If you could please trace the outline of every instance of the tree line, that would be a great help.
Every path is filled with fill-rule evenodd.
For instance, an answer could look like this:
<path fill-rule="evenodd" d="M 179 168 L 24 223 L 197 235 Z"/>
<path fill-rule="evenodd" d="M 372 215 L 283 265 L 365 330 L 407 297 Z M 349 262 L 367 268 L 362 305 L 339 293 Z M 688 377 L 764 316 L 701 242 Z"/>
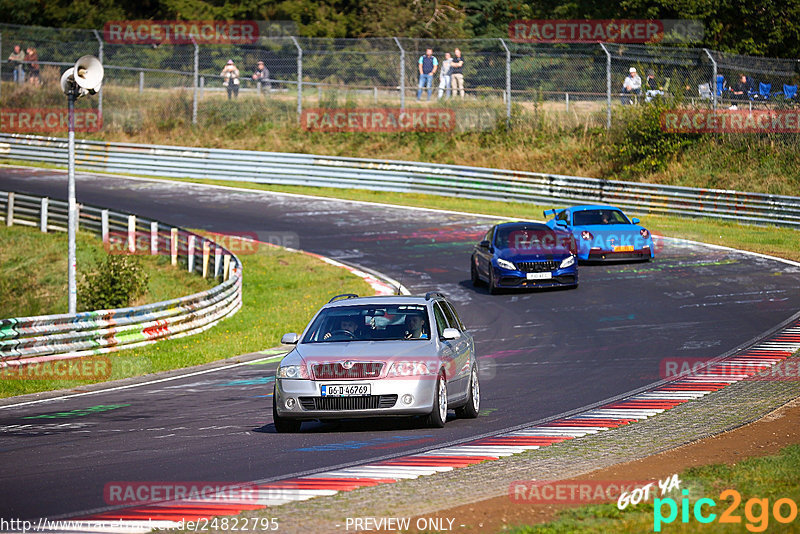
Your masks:
<path fill-rule="evenodd" d="M 669 0 L 623 0 L 616 2 L 592 0 L 256 0 L 68 0 L 0 0 L 0 10 L 6 23 L 71 28 L 102 28 L 107 21 L 143 19 L 160 20 L 274 20 L 294 22 L 299 36 L 349 38 L 398 36 L 424 38 L 507 37 L 509 22 L 519 19 L 691 19 L 701 21 L 705 28 L 704 41 L 695 45 L 733 53 L 769 57 L 800 58 L 800 0 L 723 0 L 688 2 Z"/>

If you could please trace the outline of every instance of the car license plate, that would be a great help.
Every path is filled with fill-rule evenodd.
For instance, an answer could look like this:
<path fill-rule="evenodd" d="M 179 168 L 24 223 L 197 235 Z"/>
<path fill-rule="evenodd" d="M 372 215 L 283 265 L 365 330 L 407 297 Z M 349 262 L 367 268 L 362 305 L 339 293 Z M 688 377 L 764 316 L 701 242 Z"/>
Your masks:
<path fill-rule="evenodd" d="M 526 276 L 527 280 L 533 280 L 552 279 L 552 273 L 550 272 L 542 272 L 538 273 L 526 273 Z"/>
<path fill-rule="evenodd" d="M 630 252 L 634 251 L 634 246 L 630 245 L 626 246 L 615 246 L 614 249 L 615 252 Z"/>
<path fill-rule="evenodd" d="M 370 384 L 349 384 L 347 385 L 321 385 L 321 396 L 366 396 L 370 395 Z"/>

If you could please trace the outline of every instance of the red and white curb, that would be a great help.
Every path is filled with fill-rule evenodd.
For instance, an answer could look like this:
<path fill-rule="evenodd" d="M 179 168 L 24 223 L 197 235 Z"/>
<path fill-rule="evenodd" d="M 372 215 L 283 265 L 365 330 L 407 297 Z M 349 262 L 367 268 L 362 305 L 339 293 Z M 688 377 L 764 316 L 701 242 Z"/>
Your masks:
<path fill-rule="evenodd" d="M 177 528 L 181 521 L 194 521 L 205 518 L 236 515 L 245 511 L 259 509 L 360 488 L 426 476 L 508 456 L 615 428 L 645 419 L 748 378 L 758 379 L 757 375 L 787 358 L 800 348 L 800 319 L 760 343 L 710 365 L 699 374 L 686 376 L 623 399 L 570 416 L 530 427 L 426 452 L 269 483 L 245 485 L 256 491 L 255 495 L 239 500 L 219 495 L 203 500 L 185 500 L 132 507 L 75 518 L 72 531 L 81 532 L 95 531 L 101 523 L 108 530 L 109 522 L 118 521 L 126 525 L 115 532 L 147 532 L 152 528 Z"/>

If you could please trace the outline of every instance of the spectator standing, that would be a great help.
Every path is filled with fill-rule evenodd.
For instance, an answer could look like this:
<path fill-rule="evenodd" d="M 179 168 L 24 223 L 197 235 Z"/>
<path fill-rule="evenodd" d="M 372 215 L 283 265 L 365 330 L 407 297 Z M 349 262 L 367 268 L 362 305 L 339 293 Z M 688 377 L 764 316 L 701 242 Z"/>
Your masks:
<path fill-rule="evenodd" d="M 438 99 L 442 98 L 446 88 L 446 94 L 447 98 L 451 98 L 451 77 L 450 73 L 451 69 L 451 65 L 453 61 L 450 53 L 446 51 L 445 58 L 441 64 L 440 75 L 440 79 L 438 91 Z"/>
<path fill-rule="evenodd" d="M 15 45 L 12 52 L 8 58 L 9 66 L 12 70 L 13 74 L 13 81 L 22 83 L 24 80 L 24 76 L 21 76 L 21 69 L 22 63 L 25 59 L 25 54 L 22 50 L 20 45 Z"/>
<path fill-rule="evenodd" d="M 40 68 L 38 61 L 38 54 L 35 47 L 27 47 L 24 59 L 28 73 L 27 78 L 32 85 L 38 85 L 40 80 L 39 74 Z"/>
<path fill-rule="evenodd" d="M 418 88 L 417 99 L 419 101 L 423 92 L 423 88 L 427 88 L 428 95 L 426 100 L 430 100 L 432 89 L 431 90 L 433 76 L 436 72 L 438 67 L 438 60 L 433 54 L 432 48 L 427 48 L 425 54 L 420 57 L 418 62 L 419 74 L 420 75 Z"/>
<path fill-rule="evenodd" d="M 259 92 L 264 89 L 270 92 L 271 88 L 271 84 L 269 78 L 269 70 L 265 66 L 264 61 L 258 61 L 257 67 L 252 76 L 252 79 L 256 81 Z"/>
<path fill-rule="evenodd" d="M 240 80 L 240 71 L 235 65 L 232 59 L 230 59 L 222 70 L 221 75 L 223 78 L 223 84 L 227 89 L 227 94 L 229 101 L 233 97 L 238 99 L 238 95 Z"/>
<path fill-rule="evenodd" d="M 464 82 L 462 68 L 463 70 L 464 60 L 458 47 L 454 49 L 455 56 L 451 65 L 451 76 L 454 96 L 459 93 L 462 99 L 464 98 Z"/>
<path fill-rule="evenodd" d="M 623 82 L 622 93 L 623 93 L 622 104 L 633 104 L 633 99 L 627 95 L 641 95 L 641 89 L 642 81 L 634 67 L 629 68 L 629 74 Z"/>

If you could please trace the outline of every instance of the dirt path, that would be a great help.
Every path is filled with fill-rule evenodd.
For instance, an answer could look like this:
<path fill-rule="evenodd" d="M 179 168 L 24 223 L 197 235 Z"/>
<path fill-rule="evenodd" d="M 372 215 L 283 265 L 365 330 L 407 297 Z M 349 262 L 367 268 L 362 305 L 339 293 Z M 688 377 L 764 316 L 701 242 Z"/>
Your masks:
<path fill-rule="evenodd" d="M 635 480 L 639 481 L 661 479 L 694 466 L 710 464 L 734 464 L 747 458 L 772 455 L 788 445 L 800 443 L 800 397 L 758 420 L 742 427 L 639 460 L 621 464 L 591 472 L 569 481 L 586 482 L 590 481 Z M 497 532 L 505 526 L 542 523 L 553 519 L 557 511 L 577 505 L 551 504 L 532 504 L 528 502 L 516 502 L 508 495 L 440 511 L 436 515 L 443 517 L 453 517 L 467 528 L 459 528 L 458 533 L 477 532 Z"/>

